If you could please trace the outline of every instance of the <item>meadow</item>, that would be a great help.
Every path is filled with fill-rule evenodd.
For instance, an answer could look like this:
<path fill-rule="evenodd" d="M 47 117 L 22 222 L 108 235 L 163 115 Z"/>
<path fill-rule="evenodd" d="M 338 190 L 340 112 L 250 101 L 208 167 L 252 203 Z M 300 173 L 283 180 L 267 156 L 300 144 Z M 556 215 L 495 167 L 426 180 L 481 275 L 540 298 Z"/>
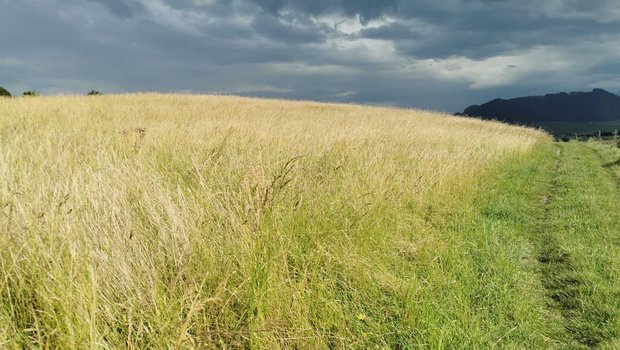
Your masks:
<path fill-rule="evenodd" d="M 578 347 L 587 343 L 568 337 L 573 317 L 554 305 L 554 286 L 547 284 L 552 273 L 540 260 L 545 244 L 531 235 L 537 230 L 551 230 L 545 207 L 555 150 L 551 137 L 538 130 L 417 110 L 215 96 L 135 94 L 112 96 L 67 96 L 0 99 L 0 348 L 117 349 L 409 349 L 564 348 L 568 338 Z M 602 295 L 611 303 L 618 287 L 610 281 Z M 615 325 L 596 341 L 601 344 L 615 334 Z M 585 266 L 575 273 L 600 273 L 599 267 Z M 607 269 L 603 281 L 616 278 L 618 271 Z M 618 249 L 606 247 L 606 255 L 612 262 Z M 616 320 L 614 304 L 605 321 Z"/>

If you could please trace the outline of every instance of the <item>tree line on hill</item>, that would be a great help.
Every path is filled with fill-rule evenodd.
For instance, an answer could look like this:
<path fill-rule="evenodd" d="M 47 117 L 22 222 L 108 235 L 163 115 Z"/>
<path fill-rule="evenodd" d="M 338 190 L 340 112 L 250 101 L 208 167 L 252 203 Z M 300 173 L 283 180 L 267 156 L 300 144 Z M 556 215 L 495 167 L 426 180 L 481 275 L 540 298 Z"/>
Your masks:
<path fill-rule="evenodd" d="M 0 87 L 0 97 L 13 97 L 13 95 L 5 88 L 1 86 Z M 39 96 L 40 94 L 38 91 L 34 90 L 27 90 L 29 91 L 25 91 L 20 95 L 23 96 Z M 91 96 L 98 95 L 102 95 L 102 93 L 96 90 L 92 90 L 88 92 L 87 91 L 86 95 Z"/>
<path fill-rule="evenodd" d="M 620 129 L 620 96 L 601 89 L 594 89 L 590 92 L 564 92 L 548 94 L 541 96 L 531 96 L 508 99 L 496 99 L 480 105 L 473 105 L 465 109 L 463 113 L 456 113 L 460 115 L 497 120 L 514 124 L 541 127 L 556 135 L 583 133 L 584 125 L 593 130 L 599 124 L 602 132 L 611 132 Z"/>
<path fill-rule="evenodd" d="M 462 115 L 481 117 L 487 119 L 495 119 L 510 122 L 528 123 L 545 122 L 588 122 L 616 120 L 620 119 L 620 96 L 601 89 L 594 89 L 590 92 L 565 92 L 536 96 L 520 97 L 506 100 L 499 98 L 481 105 L 474 105 L 466 108 Z"/>

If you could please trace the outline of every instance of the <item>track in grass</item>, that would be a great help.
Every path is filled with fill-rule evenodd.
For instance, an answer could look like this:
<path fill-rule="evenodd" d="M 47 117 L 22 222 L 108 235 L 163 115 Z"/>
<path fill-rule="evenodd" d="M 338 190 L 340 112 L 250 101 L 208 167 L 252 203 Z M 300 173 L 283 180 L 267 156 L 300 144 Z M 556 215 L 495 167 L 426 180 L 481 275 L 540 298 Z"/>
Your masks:
<path fill-rule="evenodd" d="M 556 152 L 556 158 L 553 166 L 552 177 L 549 187 L 549 194 L 543 198 L 545 205 L 540 230 L 535 237 L 538 254 L 538 259 L 540 263 L 541 281 L 553 303 L 552 307 L 558 308 L 562 316 L 568 322 L 579 307 L 578 291 L 583 282 L 571 259 L 570 253 L 565 250 L 558 241 L 557 237 L 550 224 L 550 216 L 554 215 L 550 207 L 560 184 L 558 180 L 558 171 L 562 161 L 562 149 L 558 148 Z M 576 341 L 588 347 L 594 347 L 600 342 L 599 337 L 594 334 L 584 333 L 577 328 L 567 327 L 567 330 Z"/>
<path fill-rule="evenodd" d="M 550 308 L 562 316 L 567 335 L 572 339 L 563 341 L 568 348 L 595 348 L 612 342 L 618 335 L 618 309 L 613 297 L 618 295 L 620 285 L 613 277 L 613 261 L 619 254 L 618 244 L 609 244 L 618 225 L 617 202 L 620 197 L 618 190 L 618 180 L 608 168 L 598 145 L 572 143 L 558 147 L 549 185 L 549 194 L 544 197 L 545 207 L 539 219 L 539 229 L 533 237 L 533 241 L 538 251 L 541 281 L 550 299 Z"/>

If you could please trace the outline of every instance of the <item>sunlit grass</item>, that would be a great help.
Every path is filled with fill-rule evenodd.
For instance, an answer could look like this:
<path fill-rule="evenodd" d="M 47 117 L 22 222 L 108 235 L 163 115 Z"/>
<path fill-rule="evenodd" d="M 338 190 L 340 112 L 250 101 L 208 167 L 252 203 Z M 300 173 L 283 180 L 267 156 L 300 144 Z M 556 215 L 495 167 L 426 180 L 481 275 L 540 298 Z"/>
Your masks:
<path fill-rule="evenodd" d="M 540 131 L 423 111 L 212 96 L 143 95 L 0 99 L 0 347 L 105 348 L 296 348 L 441 347 L 447 344 L 493 344 L 521 331 L 524 342 L 530 334 L 501 322 L 503 318 L 526 318 L 530 309 L 510 305 L 520 289 L 500 284 L 480 285 L 479 277 L 489 261 L 468 255 L 464 235 L 471 231 L 478 189 L 496 177 L 505 164 L 525 161 L 539 144 L 548 144 L 549 138 Z M 496 277 L 508 284 L 516 277 L 508 274 Z"/>

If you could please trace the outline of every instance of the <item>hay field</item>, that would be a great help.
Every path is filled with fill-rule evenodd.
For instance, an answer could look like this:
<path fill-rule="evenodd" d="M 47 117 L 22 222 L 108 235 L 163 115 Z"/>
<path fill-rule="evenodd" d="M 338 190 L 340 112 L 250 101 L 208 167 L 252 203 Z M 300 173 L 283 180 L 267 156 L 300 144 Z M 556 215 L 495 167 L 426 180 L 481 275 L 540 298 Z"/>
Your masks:
<path fill-rule="evenodd" d="M 494 285 L 480 284 L 479 271 L 492 262 L 467 254 L 471 242 L 462 238 L 475 230 L 475 203 L 483 187 L 500 175 L 506 165 L 522 162 L 550 138 L 536 130 L 415 110 L 213 96 L 138 94 L 89 97 L 70 96 L 0 99 L 0 348 L 117 349 L 253 348 L 257 349 L 438 348 L 452 344 L 492 344 L 512 329 L 502 322 L 504 316 L 526 325 L 508 333 L 528 339 L 544 319 L 537 304 L 526 297 L 529 290 L 540 287 L 509 261 Z"/>

